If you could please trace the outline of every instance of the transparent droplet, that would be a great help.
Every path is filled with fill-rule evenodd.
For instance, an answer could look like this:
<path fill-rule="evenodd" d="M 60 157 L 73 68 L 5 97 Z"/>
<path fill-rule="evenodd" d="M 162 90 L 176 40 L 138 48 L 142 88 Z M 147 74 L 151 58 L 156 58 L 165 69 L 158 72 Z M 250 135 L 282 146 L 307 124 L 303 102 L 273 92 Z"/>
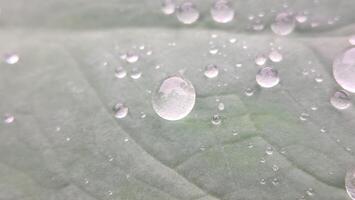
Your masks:
<path fill-rule="evenodd" d="M 333 63 L 333 74 L 335 79 L 340 86 L 346 90 L 350 92 L 355 93 L 355 48 L 352 48 L 346 51 L 341 55 L 336 58 Z"/>
<path fill-rule="evenodd" d="M 177 12 L 176 14 L 179 21 L 185 24 L 191 24 L 197 21 L 199 17 L 199 12 L 195 4 L 189 1 L 184 1 L 186 2 L 181 3 L 177 10 Z"/>
<path fill-rule="evenodd" d="M 304 23 L 308 20 L 307 16 L 303 14 L 299 14 L 298 16 L 297 14 L 295 18 L 298 23 Z"/>
<path fill-rule="evenodd" d="M 111 191 L 109 191 L 107 192 L 108 196 L 112 196 L 113 194 L 113 192 Z"/>
<path fill-rule="evenodd" d="M 323 78 L 322 77 L 318 75 L 315 79 L 316 82 L 319 83 L 323 82 Z"/>
<path fill-rule="evenodd" d="M 332 105 L 336 108 L 341 110 L 346 109 L 350 106 L 351 102 L 351 100 L 347 92 L 342 90 L 338 91 L 337 90 L 331 98 L 330 101 Z"/>
<path fill-rule="evenodd" d="M 267 183 L 266 182 L 265 179 L 261 178 L 263 179 L 260 179 L 259 183 L 263 185 Z"/>
<path fill-rule="evenodd" d="M 133 69 L 131 72 L 130 76 L 131 78 L 136 80 L 137 79 L 141 78 L 142 74 L 142 72 L 137 69 Z"/>
<path fill-rule="evenodd" d="M 261 66 L 265 64 L 267 59 L 266 58 L 264 55 L 259 55 L 255 58 L 255 61 L 256 65 L 257 65 Z"/>
<path fill-rule="evenodd" d="M 14 122 L 15 121 L 15 117 L 13 115 L 9 114 L 5 114 L 4 119 L 4 123 L 9 124 Z"/>
<path fill-rule="evenodd" d="M 236 43 L 237 39 L 235 38 L 231 38 L 230 37 L 229 42 L 232 44 Z"/>
<path fill-rule="evenodd" d="M 220 125 L 222 120 L 221 121 L 221 117 L 217 114 L 216 114 L 212 116 L 211 123 L 214 125 Z"/>
<path fill-rule="evenodd" d="M 115 111 L 115 117 L 119 119 L 121 119 L 126 117 L 128 113 L 128 106 L 127 108 L 124 104 L 120 103 L 118 103 L 114 106 L 113 110 Z"/>
<path fill-rule="evenodd" d="M 176 4 L 175 6 L 175 0 L 163 0 L 162 4 L 162 8 L 161 9 L 164 14 L 169 15 L 173 14 L 175 11 Z"/>
<path fill-rule="evenodd" d="M 268 148 L 267 146 L 265 153 L 268 155 L 272 155 L 274 150 L 273 149 L 273 148 L 269 146 Z"/>
<path fill-rule="evenodd" d="M 230 1 L 228 0 L 215 0 L 210 11 L 212 16 L 213 20 L 219 23 L 227 23 L 233 20 L 234 16 L 234 10 L 232 5 Z"/>
<path fill-rule="evenodd" d="M 219 70 L 217 66 L 213 64 L 210 64 L 205 67 L 204 75 L 208 78 L 214 78 L 218 76 L 219 72 Z"/>
<path fill-rule="evenodd" d="M 352 35 L 348 40 L 351 45 L 355 45 L 355 35 Z"/>
<path fill-rule="evenodd" d="M 115 70 L 115 77 L 119 78 L 120 79 L 126 77 L 127 73 L 125 69 L 121 67 L 117 67 Z"/>
<path fill-rule="evenodd" d="M 284 12 L 277 15 L 274 21 L 271 25 L 271 28 L 274 33 L 278 35 L 284 36 L 289 34 L 294 30 L 295 26 L 295 20 L 293 15 L 289 13 L 285 12 Z"/>
<path fill-rule="evenodd" d="M 279 167 L 277 165 L 273 165 L 272 168 L 273 171 L 275 172 L 279 170 Z"/>
<path fill-rule="evenodd" d="M 191 82 L 185 79 L 180 76 L 172 76 L 163 80 L 160 84 L 158 88 L 153 95 L 152 102 L 153 108 L 158 115 L 164 119 L 169 120 L 179 120 L 187 116 L 192 110 L 195 104 L 196 95 L 195 90 Z"/>
<path fill-rule="evenodd" d="M 273 62 L 281 62 L 283 58 L 282 54 L 278 51 L 277 50 L 274 50 L 270 51 L 269 55 L 269 59 Z"/>
<path fill-rule="evenodd" d="M 5 55 L 5 62 L 8 64 L 15 64 L 19 61 L 20 57 L 16 54 L 9 54 Z"/>
<path fill-rule="evenodd" d="M 218 110 L 222 111 L 226 108 L 225 107 L 224 103 L 220 102 L 218 105 Z"/>
<path fill-rule="evenodd" d="M 306 190 L 306 194 L 309 196 L 313 196 L 314 195 L 314 191 L 313 188 L 309 188 Z"/>
<path fill-rule="evenodd" d="M 213 55 L 217 54 L 219 50 L 218 49 L 218 48 L 213 47 L 209 49 L 209 53 L 212 55 Z"/>
<path fill-rule="evenodd" d="M 274 178 L 272 181 L 272 184 L 276 186 L 277 185 L 279 184 L 279 179 L 278 178 Z"/>
<path fill-rule="evenodd" d="M 126 61 L 129 63 L 134 63 L 138 61 L 139 57 L 139 55 L 133 52 L 127 52 L 126 55 Z"/>
<path fill-rule="evenodd" d="M 299 117 L 300 120 L 303 121 L 307 121 L 309 117 L 309 114 L 307 113 L 301 113 Z"/>
<path fill-rule="evenodd" d="M 254 89 L 250 88 L 247 88 L 244 92 L 246 96 L 252 96 L 254 93 Z"/>
<path fill-rule="evenodd" d="M 280 79 L 279 78 L 278 72 L 277 70 L 270 67 L 263 67 L 263 68 L 259 70 L 256 76 L 256 81 L 261 87 L 266 88 L 270 88 L 275 86 L 279 83 Z"/>

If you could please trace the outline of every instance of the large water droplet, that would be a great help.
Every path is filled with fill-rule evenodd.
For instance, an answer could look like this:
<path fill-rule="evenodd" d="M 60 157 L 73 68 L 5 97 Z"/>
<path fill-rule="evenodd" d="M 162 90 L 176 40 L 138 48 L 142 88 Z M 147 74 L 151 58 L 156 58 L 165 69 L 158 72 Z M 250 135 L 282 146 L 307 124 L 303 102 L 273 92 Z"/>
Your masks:
<path fill-rule="evenodd" d="M 355 48 L 352 48 L 346 51 L 341 55 L 336 58 L 333 63 L 333 74 L 335 79 L 340 86 L 346 90 L 355 93 Z"/>
<path fill-rule="evenodd" d="M 158 115 L 164 119 L 169 120 L 179 120 L 187 116 L 192 110 L 195 104 L 195 100 L 196 96 L 195 90 L 191 82 L 179 76 L 172 76 L 163 80 L 158 88 L 153 95 L 152 102 L 153 108 Z"/>
<path fill-rule="evenodd" d="M 185 24 L 191 24 L 195 22 L 199 17 L 199 12 L 195 4 L 189 1 L 184 1 L 186 2 L 181 3 L 177 10 L 177 12 L 176 14 L 179 21 Z"/>
<path fill-rule="evenodd" d="M 263 68 L 259 70 L 256 76 L 256 82 L 262 87 L 266 88 L 270 88 L 275 86 L 279 83 L 280 79 L 279 78 L 278 72 L 277 70 L 270 67 L 263 67 Z"/>
<path fill-rule="evenodd" d="M 208 78 L 214 78 L 218 76 L 219 72 L 219 70 L 217 66 L 213 64 L 209 64 L 211 65 L 207 65 L 205 68 L 204 75 Z"/>
<path fill-rule="evenodd" d="M 349 170 L 348 171 L 345 178 L 345 184 L 346 190 L 348 194 L 351 198 L 351 199 L 355 200 L 355 168 L 353 168 Z"/>
<path fill-rule="evenodd" d="M 169 15 L 173 14 L 175 11 L 175 6 L 176 8 L 175 1 L 173 0 L 163 0 L 162 4 L 162 8 L 161 9 L 164 14 Z"/>
<path fill-rule="evenodd" d="M 348 95 L 345 91 L 336 91 L 332 97 L 331 97 L 330 101 L 332 105 L 336 108 L 341 110 L 343 109 L 347 109 L 350 105 L 350 99 Z"/>
<path fill-rule="evenodd" d="M 219 23 L 227 23 L 233 20 L 234 16 L 234 10 L 232 5 L 230 1 L 228 0 L 215 0 L 210 11 L 212 16 L 213 20 Z"/>
<path fill-rule="evenodd" d="M 119 119 L 121 119 L 126 117 L 128 113 L 128 106 L 127 108 L 124 104 L 120 103 L 118 103 L 114 106 L 113 110 L 115 111 L 115 117 Z"/>
<path fill-rule="evenodd" d="M 293 15 L 289 13 L 284 12 L 277 15 L 273 24 L 271 24 L 271 28 L 274 33 L 282 36 L 290 34 L 294 29 L 295 27 L 295 20 Z"/>

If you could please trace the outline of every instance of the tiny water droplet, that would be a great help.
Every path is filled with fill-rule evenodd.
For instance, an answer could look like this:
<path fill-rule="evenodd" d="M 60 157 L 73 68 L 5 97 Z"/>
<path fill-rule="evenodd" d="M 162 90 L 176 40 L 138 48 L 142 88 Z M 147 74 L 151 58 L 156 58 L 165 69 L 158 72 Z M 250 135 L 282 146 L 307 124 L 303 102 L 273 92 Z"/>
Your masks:
<path fill-rule="evenodd" d="M 115 117 L 119 119 L 121 119 L 126 117 L 128 113 L 128 106 L 127 108 L 124 104 L 120 103 L 118 103 L 114 106 L 113 110 L 115 111 Z"/>
<path fill-rule="evenodd" d="M 219 23 L 227 23 L 233 20 L 234 16 L 234 10 L 232 5 L 230 1 L 228 0 L 215 0 L 210 11 L 212 16 L 213 20 Z"/>
<path fill-rule="evenodd" d="M 129 138 L 125 138 L 124 141 L 124 142 L 128 142 L 129 140 Z"/>
<path fill-rule="evenodd" d="M 161 9 L 164 14 L 169 15 L 173 14 L 175 11 L 176 4 L 175 6 L 175 0 L 163 0 L 162 4 L 162 8 Z"/>
<path fill-rule="evenodd" d="M 110 197 L 111 195 L 112 197 L 113 193 L 112 191 L 108 191 L 107 193 Z"/>
<path fill-rule="evenodd" d="M 298 14 L 298 16 L 297 14 L 295 18 L 298 23 L 305 23 L 308 19 L 308 17 L 306 15 L 302 14 Z"/>
<path fill-rule="evenodd" d="M 272 184 L 275 186 L 279 184 L 279 179 L 278 178 L 275 178 L 272 180 Z"/>
<path fill-rule="evenodd" d="M 222 120 L 221 121 L 221 117 L 217 114 L 215 114 L 212 116 L 211 123 L 214 125 L 220 125 Z"/>
<path fill-rule="evenodd" d="M 197 21 L 199 17 L 199 12 L 195 4 L 189 1 L 183 1 L 185 2 L 181 3 L 177 10 L 176 17 L 177 15 L 178 20 L 184 24 L 191 24 Z"/>
<path fill-rule="evenodd" d="M 260 179 L 259 183 L 263 185 L 267 184 L 266 183 L 265 179 L 263 178 L 261 179 Z"/>
<path fill-rule="evenodd" d="M 314 196 L 314 190 L 312 188 L 308 188 L 306 192 L 307 195 L 310 196 Z"/>
<path fill-rule="evenodd" d="M 12 64 L 10 65 L 15 64 L 20 60 L 20 58 L 17 54 L 11 53 L 13 54 L 9 54 L 5 55 L 5 62 L 8 64 Z"/>
<path fill-rule="evenodd" d="M 217 54 L 219 50 L 217 50 L 219 49 L 215 47 L 211 47 L 209 50 L 209 52 L 212 56 L 213 55 Z"/>
<path fill-rule="evenodd" d="M 263 68 L 259 70 L 256 76 L 256 81 L 261 87 L 266 88 L 270 88 L 275 86 L 279 83 L 280 79 L 279 78 L 278 72 L 277 70 L 270 67 L 263 67 Z"/>
<path fill-rule="evenodd" d="M 196 95 L 195 90 L 191 82 L 179 76 L 172 76 L 163 80 L 160 84 L 158 88 L 155 92 L 152 97 L 152 103 L 154 111 L 162 118 L 168 120 L 179 120 L 187 116 L 192 110 L 195 104 Z"/>
<path fill-rule="evenodd" d="M 330 101 L 332 105 L 336 108 L 341 110 L 346 109 L 350 106 L 351 102 L 350 98 L 347 92 L 343 90 L 339 90 L 341 91 L 336 91 L 332 97 L 331 97 Z"/>
<path fill-rule="evenodd" d="M 89 182 L 89 180 L 85 178 L 84 180 L 84 184 L 88 184 Z"/>
<path fill-rule="evenodd" d="M 260 163 L 265 163 L 266 161 L 266 160 L 263 156 L 260 160 Z"/>
<path fill-rule="evenodd" d="M 295 20 L 293 15 L 289 13 L 285 12 L 284 12 L 277 15 L 274 21 L 275 22 L 271 24 L 271 28 L 274 33 L 278 35 L 284 36 L 289 34 L 292 33 L 295 28 Z"/>
<path fill-rule="evenodd" d="M 266 58 L 264 55 L 259 55 L 255 58 L 255 61 L 256 65 L 257 65 L 261 66 L 265 64 L 267 59 Z"/>
<path fill-rule="evenodd" d="M 355 93 L 355 48 L 351 48 L 336 58 L 333 63 L 333 74 L 335 79 L 340 86 L 346 90 L 350 92 Z"/>
<path fill-rule="evenodd" d="M 247 88 L 244 92 L 246 96 L 250 96 L 249 97 L 253 95 L 254 93 L 254 89 L 251 88 Z"/>
<path fill-rule="evenodd" d="M 143 112 L 141 112 L 140 118 L 144 119 L 145 117 L 146 119 L 146 114 Z"/>
<path fill-rule="evenodd" d="M 224 103 L 220 102 L 218 105 L 218 110 L 222 111 L 226 108 L 225 107 Z"/>
<path fill-rule="evenodd" d="M 9 114 L 5 114 L 4 119 L 4 123 L 6 124 L 10 124 L 14 122 L 15 121 L 15 117 L 13 115 Z"/>
<path fill-rule="evenodd" d="M 299 118 L 301 121 L 305 121 L 308 120 L 309 116 L 309 114 L 307 113 L 301 113 L 301 116 L 300 114 Z"/>
<path fill-rule="evenodd" d="M 217 77 L 219 73 L 219 70 L 217 66 L 218 65 L 210 64 L 205 67 L 204 75 L 208 78 L 213 78 Z"/>
<path fill-rule="evenodd" d="M 68 137 L 67 136 L 66 141 L 70 141 L 71 139 L 72 138 Z"/>
<path fill-rule="evenodd" d="M 231 38 L 230 37 L 229 42 L 232 44 L 236 43 L 237 39 L 235 38 Z"/>
<path fill-rule="evenodd" d="M 136 68 L 135 68 L 133 69 L 132 70 L 130 76 L 131 78 L 137 80 L 137 79 L 141 78 L 142 74 L 143 73 Z"/>
<path fill-rule="evenodd" d="M 250 149 L 254 147 L 255 146 L 251 143 L 249 143 L 247 147 Z"/>
<path fill-rule="evenodd" d="M 272 155 L 274 150 L 273 149 L 273 148 L 269 146 L 268 148 L 267 146 L 265 153 L 268 155 Z"/>
<path fill-rule="evenodd" d="M 119 78 L 120 79 L 126 77 L 127 73 L 125 69 L 121 67 L 117 67 L 115 70 L 115 77 Z"/>
<path fill-rule="evenodd" d="M 139 57 L 139 55 L 134 52 L 130 51 L 126 53 L 126 61 L 129 63 L 134 63 L 138 61 Z"/>
<path fill-rule="evenodd" d="M 323 82 L 323 79 L 319 74 L 315 79 L 316 82 L 319 83 Z"/>
<path fill-rule="evenodd" d="M 279 170 L 279 167 L 277 165 L 273 165 L 272 168 L 273 171 L 275 172 Z"/>
<path fill-rule="evenodd" d="M 271 50 L 273 51 L 270 51 L 269 55 L 269 59 L 273 62 L 281 62 L 283 60 L 283 56 L 282 55 L 279 51 L 275 50 Z"/>

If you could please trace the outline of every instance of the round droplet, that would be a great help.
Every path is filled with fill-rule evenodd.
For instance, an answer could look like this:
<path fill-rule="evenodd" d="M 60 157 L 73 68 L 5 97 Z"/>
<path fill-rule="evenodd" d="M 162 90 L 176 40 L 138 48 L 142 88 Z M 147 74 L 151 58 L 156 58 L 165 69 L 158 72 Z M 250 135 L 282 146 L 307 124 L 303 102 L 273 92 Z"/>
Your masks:
<path fill-rule="evenodd" d="M 340 91 L 335 92 L 333 96 L 331 97 L 330 101 L 332 105 L 336 108 L 341 110 L 346 109 L 350 106 L 350 101 L 351 101 L 349 96 L 348 95 L 345 91 L 342 90 Z"/>
<path fill-rule="evenodd" d="M 355 168 L 351 168 L 353 169 L 348 170 L 346 174 L 345 180 L 345 184 L 346 190 L 348 194 L 351 198 L 351 199 L 355 200 Z"/>
<path fill-rule="evenodd" d="M 204 75 L 208 78 L 214 78 L 218 76 L 219 72 L 219 70 L 217 66 L 213 64 L 209 64 L 211 65 L 207 65 L 205 68 Z"/>
<path fill-rule="evenodd" d="M 264 55 L 259 55 L 255 58 L 255 61 L 256 65 L 257 65 L 261 66 L 265 64 L 267 59 L 266 58 Z"/>
<path fill-rule="evenodd" d="M 307 121 L 309 117 L 310 117 L 308 113 L 301 113 L 299 117 L 300 120 L 303 121 Z"/>
<path fill-rule="evenodd" d="M 333 63 L 333 74 L 335 79 L 340 86 L 346 90 L 350 92 L 355 93 L 355 48 L 352 48 L 346 51 L 341 55 L 336 58 Z"/>
<path fill-rule="evenodd" d="M 9 124 L 14 122 L 15 121 L 15 117 L 13 115 L 9 114 L 5 114 L 4 119 L 4 123 Z"/>
<path fill-rule="evenodd" d="M 351 45 L 355 45 L 355 35 L 352 35 L 348 40 Z"/>
<path fill-rule="evenodd" d="M 234 10 L 232 5 L 230 1 L 228 0 L 215 0 L 210 11 L 212 16 L 213 20 L 219 23 L 227 23 L 233 20 L 234 16 Z"/>
<path fill-rule="evenodd" d="M 139 58 L 138 54 L 137 54 L 133 52 L 127 52 L 126 55 L 126 61 L 129 63 L 133 63 L 137 62 Z"/>
<path fill-rule="evenodd" d="M 254 93 L 254 89 L 251 88 L 247 88 L 247 90 L 246 88 L 244 92 L 246 96 L 252 96 Z"/>
<path fill-rule="evenodd" d="M 226 108 L 225 107 L 224 103 L 220 102 L 218 105 L 218 110 L 222 111 Z"/>
<path fill-rule="evenodd" d="M 169 120 L 179 120 L 187 116 L 192 110 L 195 104 L 196 95 L 195 90 L 191 82 L 179 76 L 172 76 L 163 80 L 158 88 L 153 95 L 152 102 L 153 108 L 158 115 L 164 119 Z"/>
<path fill-rule="evenodd" d="M 281 62 L 283 58 L 282 54 L 278 51 L 277 50 L 274 50 L 270 51 L 269 55 L 269 59 L 273 62 Z"/>
<path fill-rule="evenodd" d="M 19 61 L 20 57 L 16 54 L 9 54 L 5 55 L 5 62 L 8 64 L 15 64 Z"/>
<path fill-rule="evenodd" d="M 176 8 L 175 1 L 173 0 L 163 0 L 162 4 L 162 8 L 161 9 L 164 14 L 169 15 L 173 14 L 175 11 L 175 6 Z"/>
<path fill-rule="evenodd" d="M 121 67 L 117 67 L 115 70 L 115 77 L 119 78 L 120 79 L 126 77 L 127 73 L 125 69 Z"/>
<path fill-rule="evenodd" d="M 221 117 L 217 114 L 216 114 L 212 116 L 211 123 L 214 125 L 220 125 L 222 120 L 221 121 Z"/>
<path fill-rule="evenodd" d="M 308 20 L 307 16 L 303 14 L 300 14 L 295 17 L 295 18 L 298 23 L 304 23 Z"/>
<path fill-rule="evenodd" d="M 294 30 L 295 26 L 295 20 L 293 15 L 289 13 L 284 12 L 277 15 L 273 24 L 271 24 L 271 28 L 274 33 L 279 35 L 284 36 L 289 34 Z"/>
<path fill-rule="evenodd" d="M 137 69 L 133 69 L 131 72 L 130 76 L 131 78 L 136 80 L 137 79 L 141 78 L 142 74 L 142 72 Z"/>
<path fill-rule="evenodd" d="M 263 68 L 259 70 L 256 76 L 256 81 L 261 87 L 266 88 L 270 88 L 275 86 L 279 83 L 280 79 L 279 78 L 278 71 L 270 67 L 263 67 Z"/>
<path fill-rule="evenodd" d="M 269 147 L 266 148 L 265 153 L 268 155 L 272 155 L 274 150 L 273 149 L 273 148 L 269 146 Z"/>
<path fill-rule="evenodd" d="M 176 14 L 179 21 L 185 24 L 191 24 L 197 21 L 199 17 L 199 12 L 195 4 L 189 1 L 185 1 L 178 7 L 177 12 Z"/>
<path fill-rule="evenodd" d="M 114 106 L 115 116 L 116 118 L 121 119 L 126 117 L 128 113 L 128 106 L 127 108 L 124 104 L 120 103 L 118 103 Z"/>
<path fill-rule="evenodd" d="M 261 181 L 259 183 L 263 185 L 267 184 L 266 183 L 265 179 L 263 178 L 259 180 Z"/>

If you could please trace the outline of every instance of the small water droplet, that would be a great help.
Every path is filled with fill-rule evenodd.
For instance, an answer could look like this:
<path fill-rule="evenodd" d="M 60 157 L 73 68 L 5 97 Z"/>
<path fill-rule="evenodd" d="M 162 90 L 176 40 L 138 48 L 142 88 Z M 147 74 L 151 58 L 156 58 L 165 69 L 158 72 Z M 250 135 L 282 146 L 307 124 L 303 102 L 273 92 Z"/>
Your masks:
<path fill-rule="evenodd" d="M 352 48 L 346 51 L 341 55 L 336 58 L 333 63 L 333 74 L 335 79 L 340 86 L 346 90 L 350 92 L 355 93 L 355 48 Z"/>
<path fill-rule="evenodd" d="M 272 155 L 274 150 L 273 149 L 270 145 L 268 148 L 267 146 L 265 153 L 268 155 Z"/>
<path fill-rule="evenodd" d="M 124 142 L 128 142 L 129 140 L 129 138 L 125 138 L 124 141 Z"/>
<path fill-rule="evenodd" d="M 185 2 L 181 3 L 177 10 L 177 11 L 176 15 L 179 21 L 185 24 L 191 24 L 197 21 L 199 17 L 199 12 L 195 4 L 189 1 L 183 1 Z"/>
<path fill-rule="evenodd" d="M 115 117 L 119 119 L 121 119 L 126 117 L 128 113 L 128 106 L 127 108 L 124 104 L 120 103 L 118 103 L 114 106 L 113 110 L 115 111 Z"/>
<path fill-rule="evenodd" d="M 351 102 L 350 98 L 347 93 L 346 91 L 342 90 L 335 92 L 333 96 L 331 97 L 330 101 L 332 105 L 336 108 L 341 110 L 346 109 L 350 106 Z"/>
<path fill-rule="evenodd" d="M 219 49 L 215 47 L 211 47 L 209 50 L 209 52 L 212 56 L 213 55 L 217 54 L 219 50 L 217 50 Z"/>
<path fill-rule="evenodd" d="M 66 140 L 67 141 L 69 142 L 71 139 L 70 137 L 67 137 Z"/>
<path fill-rule="evenodd" d="M 255 58 L 255 61 L 256 65 L 257 65 L 261 66 L 265 64 L 267 59 L 266 58 L 264 55 L 259 55 Z"/>
<path fill-rule="evenodd" d="M 308 120 L 309 116 L 309 114 L 307 113 L 303 113 L 305 112 L 301 113 L 301 116 L 300 114 L 299 118 L 301 121 L 305 121 Z"/>
<path fill-rule="evenodd" d="M 260 160 L 260 163 L 265 163 L 266 161 L 266 160 L 263 156 Z"/>
<path fill-rule="evenodd" d="M 279 51 L 275 50 L 271 50 L 273 51 L 270 51 L 269 55 L 269 59 L 273 62 L 281 62 L 283 60 L 283 56 L 282 55 Z"/>
<path fill-rule="evenodd" d="M 129 63 L 134 63 L 138 61 L 139 59 L 139 55 L 134 52 L 130 51 L 126 53 L 126 61 Z"/>
<path fill-rule="evenodd" d="M 271 28 L 274 33 L 278 35 L 284 36 L 289 34 L 292 33 L 295 28 L 295 20 L 293 15 L 289 13 L 285 12 L 278 14 L 275 19 L 273 24 L 271 24 Z"/>
<path fill-rule="evenodd" d="M 119 78 L 120 79 L 126 77 L 127 73 L 125 69 L 121 67 L 117 67 L 115 70 L 115 77 Z"/>
<path fill-rule="evenodd" d="M 169 15 L 173 14 L 175 11 L 176 4 L 175 6 L 175 0 L 163 0 L 162 4 L 162 8 L 161 9 L 164 14 Z"/>
<path fill-rule="evenodd" d="M 275 186 L 279 184 L 279 179 L 278 178 L 275 178 L 272 180 L 272 184 Z"/>
<path fill-rule="evenodd" d="M 227 23 L 233 20 L 234 16 L 234 10 L 232 5 L 230 1 L 228 0 L 215 0 L 210 11 L 212 16 L 213 20 L 219 23 Z"/>
<path fill-rule="evenodd" d="M 302 14 L 298 14 L 298 16 L 297 14 L 295 18 L 298 23 L 305 23 L 308 19 L 308 17 L 306 15 Z"/>
<path fill-rule="evenodd" d="M 310 196 L 314 196 L 314 190 L 312 188 L 308 188 L 306 192 L 307 195 Z"/>
<path fill-rule="evenodd" d="M 316 82 L 319 83 L 323 82 L 323 79 L 319 74 L 315 79 Z"/>
<path fill-rule="evenodd" d="M 141 112 L 140 118 L 144 119 L 145 117 L 146 119 L 146 114 L 143 112 Z"/>
<path fill-rule="evenodd" d="M 88 184 L 89 182 L 89 180 L 85 178 L 84 180 L 84 184 Z"/>
<path fill-rule="evenodd" d="M 131 78 L 137 80 L 137 79 L 141 78 L 142 74 L 143 73 L 136 68 L 135 68 L 133 69 L 132 70 L 130 76 Z"/>
<path fill-rule="evenodd" d="M 5 62 L 8 64 L 12 64 L 10 65 L 15 64 L 20 60 L 20 58 L 17 54 L 11 53 L 13 54 L 9 54 L 5 55 Z"/>
<path fill-rule="evenodd" d="M 232 133 L 233 136 L 238 136 L 239 133 L 237 132 L 239 131 L 233 130 Z"/>
<path fill-rule="evenodd" d="M 15 117 L 13 115 L 9 114 L 5 114 L 4 119 L 4 123 L 6 124 L 10 124 L 14 122 L 15 121 Z"/>
<path fill-rule="evenodd" d="M 213 64 L 210 64 L 205 67 L 204 75 L 208 78 L 214 78 L 218 76 L 219 72 L 219 70 L 217 66 Z"/>
<path fill-rule="evenodd" d="M 263 185 L 267 184 L 266 183 L 265 179 L 263 178 L 261 179 L 260 179 L 259 183 Z"/>
<path fill-rule="evenodd" d="M 250 149 L 254 147 L 255 146 L 251 143 L 249 143 L 247 147 Z"/>
<path fill-rule="evenodd" d="M 235 38 L 231 38 L 230 37 L 229 42 L 232 44 L 236 43 L 237 39 Z"/>
<path fill-rule="evenodd" d="M 153 108 L 158 115 L 164 119 L 169 120 L 179 120 L 187 116 L 192 110 L 195 104 L 196 95 L 195 90 L 191 82 L 179 76 L 172 76 L 163 80 L 160 84 L 158 88 L 155 92 L 152 97 L 152 102 Z"/>
<path fill-rule="evenodd" d="M 279 167 L 277 165 L 273 165 L 272 168 L 273 171 L 275 172 L 279 170 Z"/>
<path fill-rule="evenodd" d="M 224 103 L 220 102 L 218 105 L 218 110 L 222 111 L 226 108 L 225 107 Z"/>
<path fill-rule="evenodd" d="M 113 192 L 109 190 L 107 193 L 110 197 L 111 196 L 113 195 Z"/>
<path fill-rule="evenodd" d="M 280 79 L 279 78 L 278 72 L 277 70 L 270 67 L 263 67 L 263 68 L 259 70 L 256 76 L 256 81 L 261 87 L 266 88 L 270 88 L 275 86 L 279 83 Z"/>
<path fill-rule="evenodd" d="M 254 92 L 254 89 L 250 88 L 247 88 L 244 92 L 246 96 L 253 96 Z"/>
<path fill-rule="evenodd" d="M 213 125 L 220 125 L 222 121 L 220 116 L 218 114 L 214 114 L 212 117 L 211 122 Z"/>

